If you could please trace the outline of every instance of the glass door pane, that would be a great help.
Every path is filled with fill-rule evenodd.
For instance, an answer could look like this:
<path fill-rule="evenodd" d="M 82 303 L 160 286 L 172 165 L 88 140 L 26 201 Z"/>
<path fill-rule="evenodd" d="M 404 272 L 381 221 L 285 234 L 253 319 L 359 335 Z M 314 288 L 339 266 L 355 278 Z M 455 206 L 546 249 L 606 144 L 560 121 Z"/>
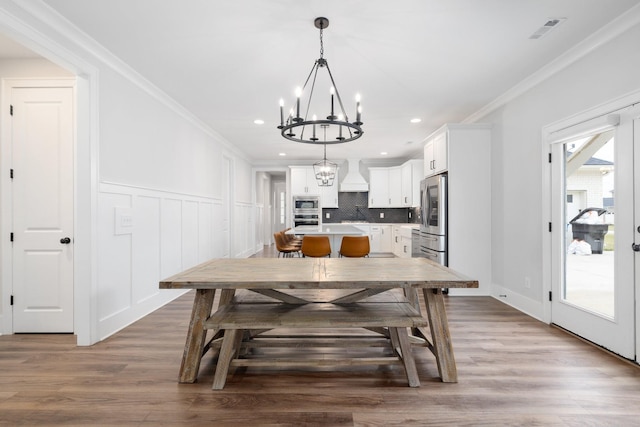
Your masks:
<path fill-rule="evenodd" d="M 566 229 L 565 246 L 567 250 L 565 260 L 565 278 L 561 296 L 565 302 L 585 310 L 611 319 L 615 318 L 614 269 L 615 255 L 614 244 L 615 236 L 614 175 L 615 171 L 614 154 L 614 131 L 610 130 L 564 144 L 565 162 L 565 197 Z"/>

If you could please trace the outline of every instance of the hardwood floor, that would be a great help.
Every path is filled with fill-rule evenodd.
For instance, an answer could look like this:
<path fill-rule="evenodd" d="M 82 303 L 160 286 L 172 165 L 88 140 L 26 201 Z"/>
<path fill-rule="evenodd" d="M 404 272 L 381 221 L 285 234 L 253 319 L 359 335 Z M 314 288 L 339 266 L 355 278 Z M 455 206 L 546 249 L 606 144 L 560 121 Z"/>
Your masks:
<path fill-rule="evenodd" d="M 344 367 L 337 370 L 303 368 L 287 371 L 271 368 L 239 369 L 231 372 L 224 391 L 211 391 L 215 355 L 210 352 L 203 360 L 198 384 L 177 384 L 177 378 L 193 297 L 191 292 L 92 347 L 77 347 L 72 335 L 9 335 L 0 337 L 0 425 L 232 425 L 417 426 L 422 425 L 613 426 L 640 425 L 640 369 L 555 328 L 547 326 L 490 297 L 449 297 L 446 302 L 459 376 L 458 384 L 440 383 L 434 356 L 421 349 L 416 350 L 416 361 L 422 388 L 409 388 L 401 367 Z"/>

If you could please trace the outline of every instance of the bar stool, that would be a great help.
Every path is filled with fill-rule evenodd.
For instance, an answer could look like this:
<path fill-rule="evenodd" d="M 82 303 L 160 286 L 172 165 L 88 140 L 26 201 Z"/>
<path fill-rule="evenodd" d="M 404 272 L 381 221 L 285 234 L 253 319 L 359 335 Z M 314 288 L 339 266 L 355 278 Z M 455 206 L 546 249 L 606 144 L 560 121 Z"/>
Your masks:
<path fill-rule="evenodd" d="M 302 242 L 302 238 L 298 237 L 297 238 L 294 234 L 290 234 L 286 232 L 292 229 L 291 228 L 287 228 L 287 229 L 282 230 L 283 235 L 286 243 L 299 247 L 301 246 Z"/>
<path fill-rule="evenodd" d="M 300 248 L 299 246 L 291 245 L 286 243 L 283 236 L 285 234 L 281 232 L 277 232 L 273 235 L 277 250 L 279 251 L 278 256 L 283 255 L 283 257 L 292 257 L 295 252 L 299 255 Z"/>
<path fill-rule="evenodd" d="M 331 252 L 331 248 L 329 238 L 326 236 L 322 236 L 304 235 L 302 242 L 301 251 L 304 257 L 330 257 Z"/>
<path fill-rule="evenodd" d="M 344 236 L 342 239 L 341 245 L 339 253 L 341 257 L 368 257 L 370 250 L 369 236 Z"/>

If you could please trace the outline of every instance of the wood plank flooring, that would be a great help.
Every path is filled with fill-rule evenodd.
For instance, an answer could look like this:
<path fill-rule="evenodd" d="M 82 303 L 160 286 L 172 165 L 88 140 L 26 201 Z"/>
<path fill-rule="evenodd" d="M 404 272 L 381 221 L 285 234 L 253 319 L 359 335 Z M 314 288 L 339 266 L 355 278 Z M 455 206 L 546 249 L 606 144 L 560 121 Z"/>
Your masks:
<path fill-rule="evenodd" d="M 425 350 L 416 351 L 415 357 L 422 388 L 409 388 L 401 366 L 369 367 L 345 367 L 334 370 L 319 368 L 301 368 L 282 370 L 261 367 L 241 368 L 231 372 L 224 390 L 211 391 L 215 355 L 210 352 L 203 360 L 198 384 L 177 384 L 177 378 L 193 297 L 191 292 L 92 347 L 77 347 L 72 335 L 0 335 L 0 425 L 48 425 L 155 426 L 170 425 L 261 426 L 405 426 L 442 425 L 495 426 L 640 426 L 640 369 L 555 328 L 548 326 L 490 297 L 449 297 L 446 302 L 459 376 L 458 384 L 440 383 L 434 357 Z M 327 358 L 335 356 L 339 349 L 326 347 Z"/>

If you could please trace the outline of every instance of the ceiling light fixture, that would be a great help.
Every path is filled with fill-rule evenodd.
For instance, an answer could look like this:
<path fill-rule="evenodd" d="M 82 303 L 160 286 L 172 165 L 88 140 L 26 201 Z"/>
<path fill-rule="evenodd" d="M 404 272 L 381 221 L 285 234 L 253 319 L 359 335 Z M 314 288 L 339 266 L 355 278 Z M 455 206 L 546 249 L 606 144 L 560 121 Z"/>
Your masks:
<path fill-rule="evenodd" d="M 284 112 L 284 100 L 280 99 L 280 123 L 281 135 L 288 140 L 304 143 L 319 144 L 334 144 L 354 141 L 363 135 L 361 116 L 360 96 L 356 94 L 356 121 L 349 122 L 343 103 L 326 59 L 324 59 L 323 30 L 329 26 L 329 20 L 323 17 L 319 17 L 314 20 L 314 26 L 320 30 L 320 58 L 316 60 L 302 88 L 296 88 L 296 93 L 295 107 L 290 109 L 289 114 L 285 121 Z M 319 69 L 326 69 L 331 85 L 329 89 L 330 99 L 330 114 L 324 119 L 317 119 L 316 114 L 309 119 L 310 111 L 315 108 L 321 109 L 312 103 L 312 99 Z M 301 97 L 308 91 L 308 97 L 306 101 L 306 110 L 302 117 L 300 111 Z M 338 102 L 338 114 L 336 115 L 335 97 Z M 311 80 L 311 86 L 307 91 L 307 85 Z"/>
<path fill-rule="evenodd" d="M 317 184 L 317 185 L 321 187 L 325 187 L 332 186 L 334 182 L 337 171 L 337 164 L 333 162 L 328 161 L 326 157 L 326 144 L 324 144 L 324 156 L 323 160 L 318 162 L 314 163 L 313 167 Z"/>
<path fill-rule="evenodd" d="M 421 121 L 421 119 L 419 118 L 414 118 L 409 121 L 414 124 L 422 122 Z"/>

